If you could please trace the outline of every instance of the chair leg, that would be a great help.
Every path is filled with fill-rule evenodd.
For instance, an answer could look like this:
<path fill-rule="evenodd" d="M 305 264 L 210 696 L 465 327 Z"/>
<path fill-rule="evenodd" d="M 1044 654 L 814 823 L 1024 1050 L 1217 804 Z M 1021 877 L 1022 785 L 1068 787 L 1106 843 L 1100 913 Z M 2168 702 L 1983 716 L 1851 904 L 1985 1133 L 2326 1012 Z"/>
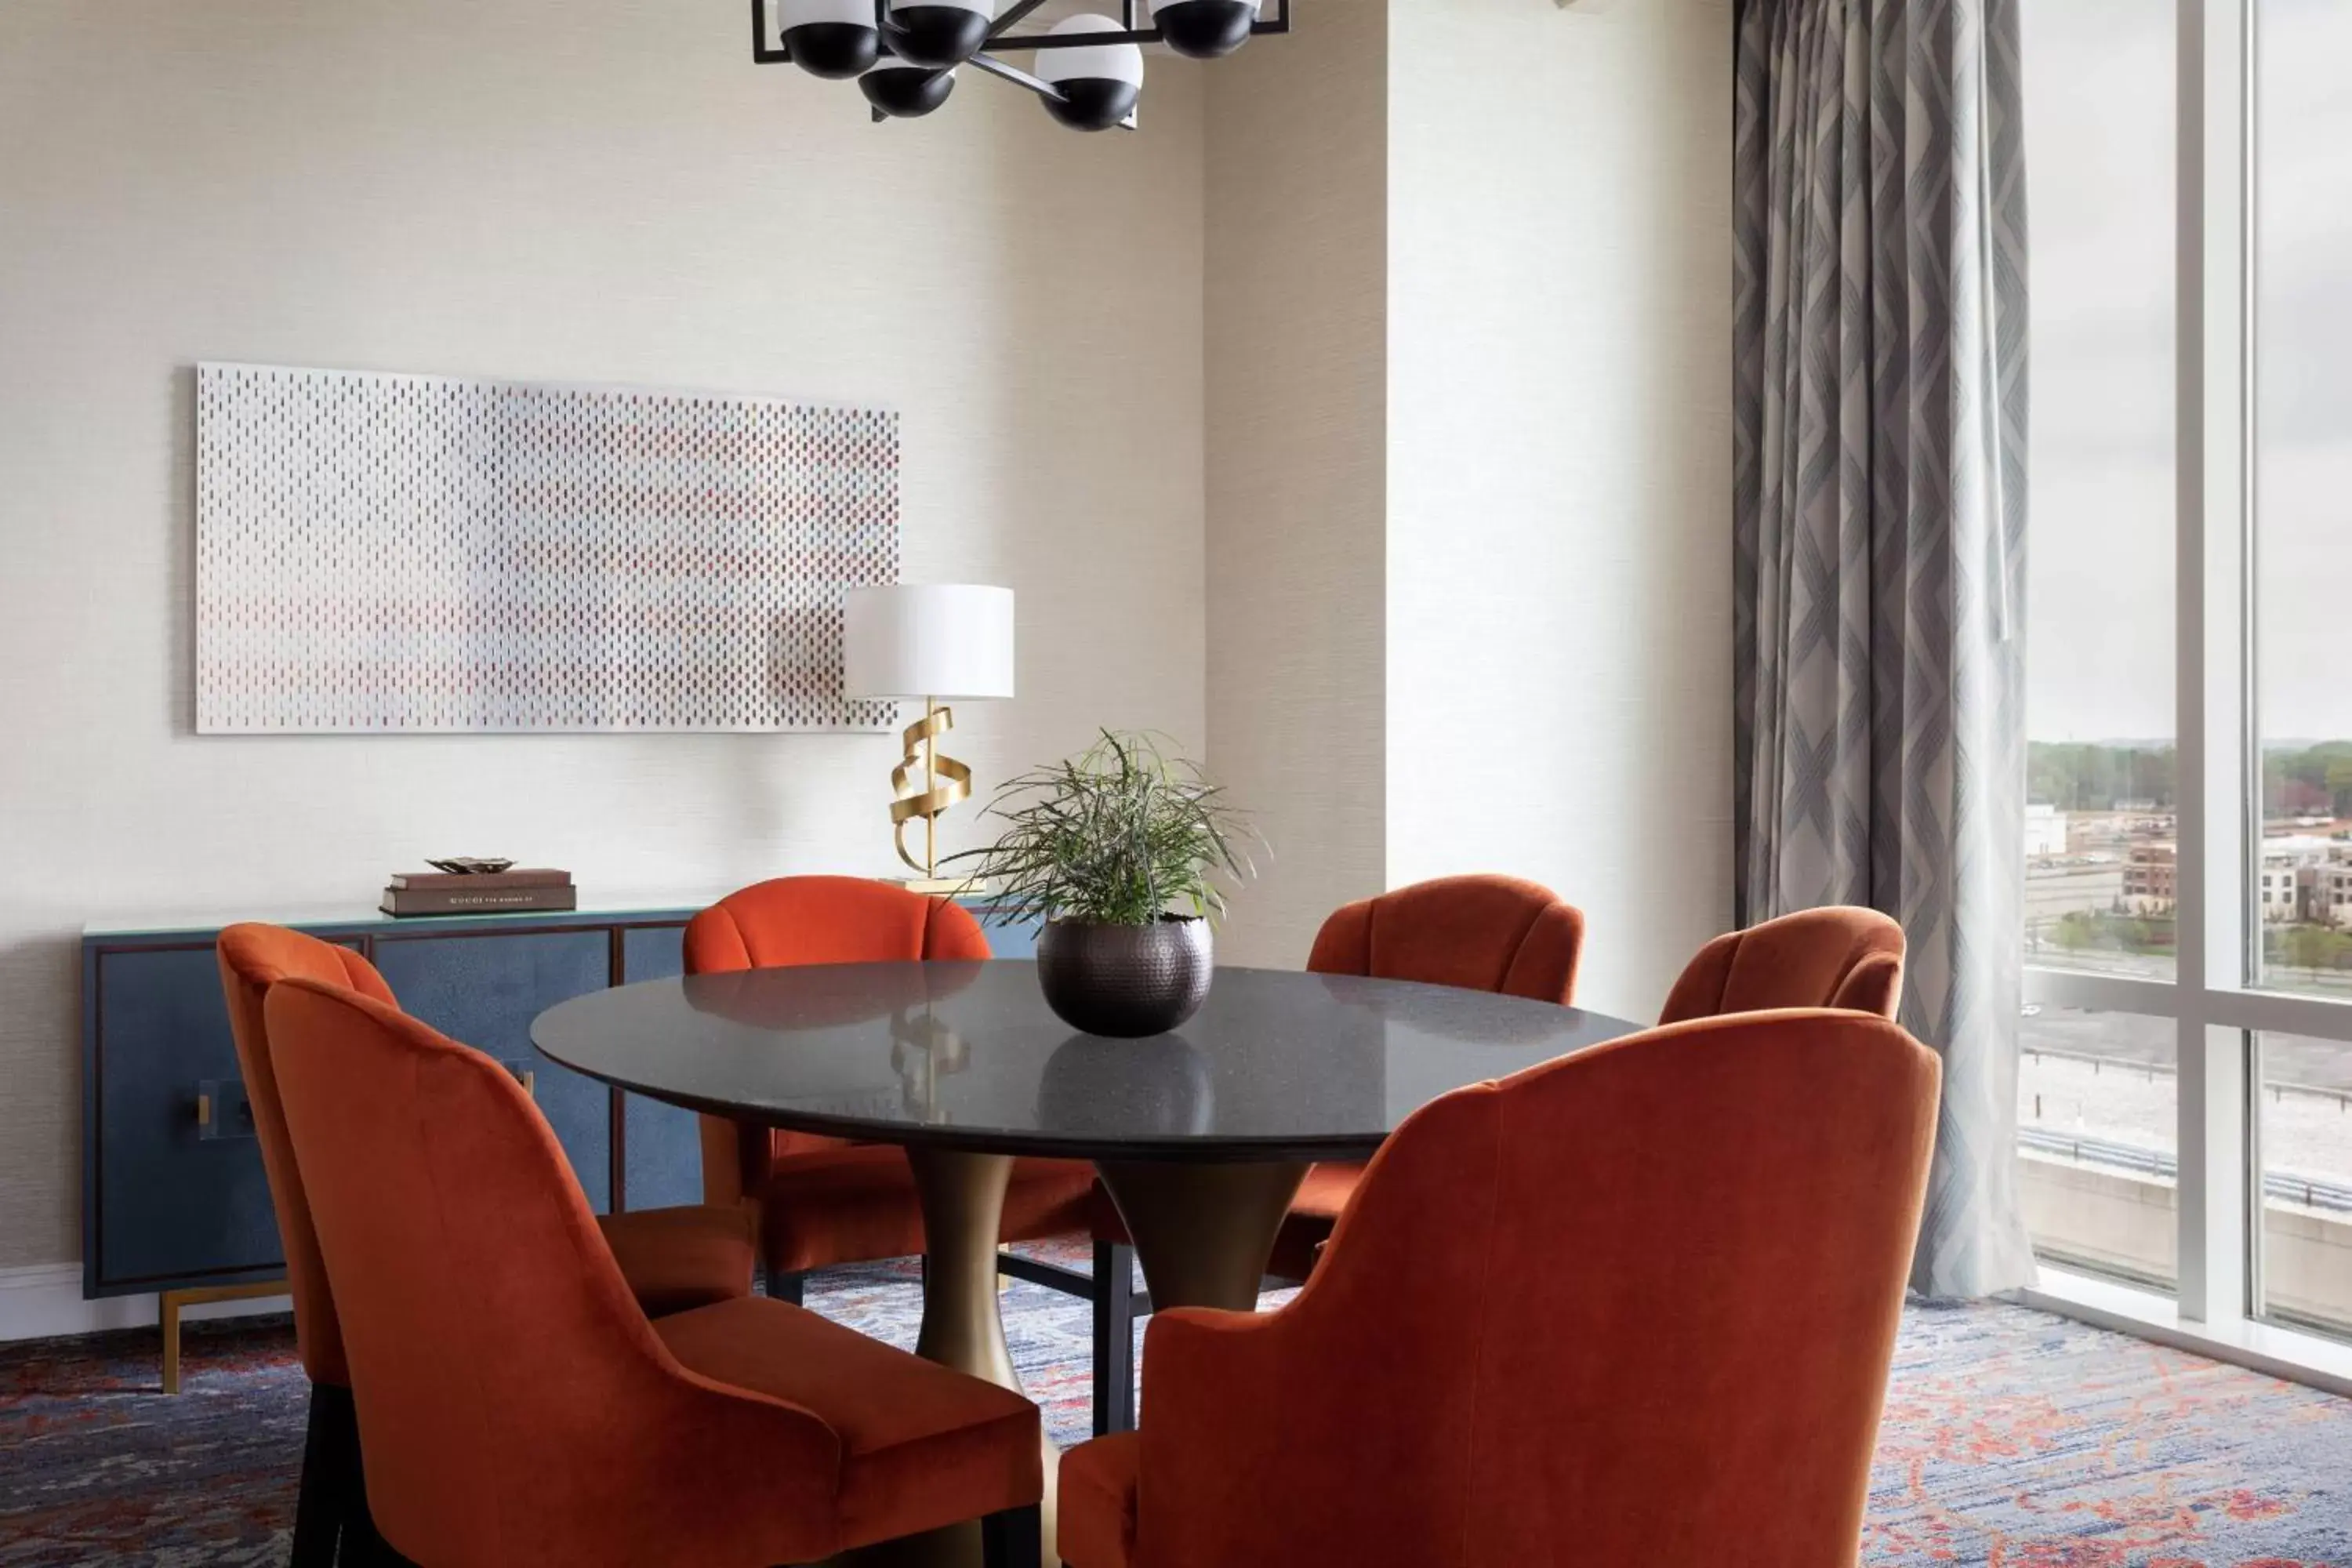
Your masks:
<path fill-rule="evenodd" d="M 318 1384 L 311 1385 L 289 1563 L 291 1568 L 333 1568 L 341 1522 L 338 1493 L 339 1468 L 332 1442 L 331 1394 Z"/>
<path fill-rule="evenodd" d="M 782 1271 L 772 1268 L 763 1268 L 766 1295 L 771 1299 L 797 1306 L 804 1304 L 804 1273 Z"/>
<path fill-rule="evenodd" d="M 350 1389 L 330 1385 L 313 1385 L 312 1423 L 320 1473 L 314 1484 L 306 1470 L 306 1489 L 315 1484 L 323 1494 L 332 1522 L 333 1562 L 342 1568 L 374 1568 L 385 1548 L 374 1531 L 367 1502 L 354 1400 Z"/>
<path fill-rule="evenodd" d="M 1135 1426 L 1133 1328 L 1133 1247 L 1128 1244 L 1097 1241 L 1094 1249 L 1093 1334 L 1094 1435 L 1098 1436 L 1132 1430 Z"/>
<path fill-rule="evenodd" d="M 338 1568 L 419 1568 L 387 1542 L 374 1525 L 360 1482 L 356 1443 L 352 1449 L 346 1514 L 341 1533 Z"/>
<path fill-rule="evenodd" d="M 1003 1510 L 982 1519 L 982 1568 L 1033 1568 L 1041 1562 L 1043 1551 L 1041 1506 L 1034 1503 L 1024 1508 Z"/>

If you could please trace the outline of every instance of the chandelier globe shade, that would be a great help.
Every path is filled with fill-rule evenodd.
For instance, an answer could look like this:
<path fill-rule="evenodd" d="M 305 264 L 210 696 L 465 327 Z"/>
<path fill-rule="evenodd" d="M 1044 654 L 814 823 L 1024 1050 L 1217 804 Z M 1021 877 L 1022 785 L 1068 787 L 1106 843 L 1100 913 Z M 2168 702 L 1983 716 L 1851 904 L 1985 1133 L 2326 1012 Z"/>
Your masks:
<path fill-rule="evenodd" d="M 1262 11 L 1262 0 L 1147 0 L 1149 15 L 1170 50 L 1191 58 L 1210 59 L 1231 55 L 1248 40 Z"/>
<path fill-rule="evenodd" d="M 1136 109 L 1143 81 L 1144 64 L 1141 49 L 1132 42 L 1038 49 L 1035 75 L 1056 92 L 1044 100 L 1050 115 L 1066 127 L 1084 131 L 1103 131 L 1118 125 Z M 1119 24 L 1108 17 L 1091 14 L 1070 16 L 1049 28 L 1049 36 L 1121 32 Z"/>
<path fill-rule="evenodd" d="M 845 79 L 858 76 L 873 65 L 879 53 L 880 37 L 871 0 L 777 0 L 781 37 L 794 63 L 811 74 L 828 79 Z"/>
<path fill-rule="evenodd" d="M 857 79 L 862 93 L 876 110 L 896 118 L 911 119 L 928 115 L 946 102 L 954 86 L 954 71 L 917 67 L 899 59 L 885 57 Z"/>
<path fill-rule="evenodd" d="M 986 42 L 993 16 L 989 0 L 893 0 L 889 9 L 889 45 L 898 57 L 914 65 L 940 68 L 959 65 L 970 59 Z"/>

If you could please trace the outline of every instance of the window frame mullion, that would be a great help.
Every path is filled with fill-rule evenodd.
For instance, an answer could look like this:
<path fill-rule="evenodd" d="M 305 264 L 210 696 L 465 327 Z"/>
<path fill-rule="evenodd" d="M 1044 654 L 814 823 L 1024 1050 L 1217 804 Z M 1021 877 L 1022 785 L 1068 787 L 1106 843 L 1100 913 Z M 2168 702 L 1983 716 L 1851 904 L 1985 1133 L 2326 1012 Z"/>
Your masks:
<path fill-rule="evenodd" d="M 2177 678 L 2179 780 L 2178 921 L 2179 1127 L 2178 1301 L 2184 1321 L 2224 1326 L 2242 1321 L 2253 1308 L 2249 1193 L 2260 1191 L 2252 1175 L 2250 1034 L 2223 1016 L 2256 979 L 2252 876 L 2260 818 L 2253 721 L 2249 499 L 2249 40 L 2252 0 L 2179 0 L 2177 253 Z"/>

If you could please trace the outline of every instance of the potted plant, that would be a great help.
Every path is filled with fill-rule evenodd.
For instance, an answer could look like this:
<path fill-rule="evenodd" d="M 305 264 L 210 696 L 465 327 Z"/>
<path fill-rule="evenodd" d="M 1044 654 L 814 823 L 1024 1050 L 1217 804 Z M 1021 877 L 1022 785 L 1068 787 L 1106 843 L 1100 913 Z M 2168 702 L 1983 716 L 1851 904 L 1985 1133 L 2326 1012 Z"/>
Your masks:
<path fill-rule="evenodd" d="M 1045 998 L 1058 1016 L 1087 1033 L 1128 1037 L 1163 1033 L 1189 1019 L 1206 997 L 1213 974 L 1212 923 L 1226 907 L 1217 879 L 1246 879 L 1255 870 L 1244 845 L 1259 839 L 1194 763 L 1167 753 L 1152 735 L 1104 731 L 1097 743 L 1075 757 L 1010 780 L 998 791 L 986 813 L 1007 825 L 994 845 L 953 858 L 978 861 L 976 875 L 990 884 L 993 921 L 1038 921 L 1037 968 Z"/>

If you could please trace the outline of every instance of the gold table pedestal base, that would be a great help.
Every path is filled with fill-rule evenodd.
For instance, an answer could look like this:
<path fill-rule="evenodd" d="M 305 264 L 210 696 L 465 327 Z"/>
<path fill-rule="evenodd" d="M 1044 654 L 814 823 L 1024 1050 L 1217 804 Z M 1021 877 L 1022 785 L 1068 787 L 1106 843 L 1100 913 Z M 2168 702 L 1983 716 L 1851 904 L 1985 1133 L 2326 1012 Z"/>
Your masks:
<path fill-rule="evenodd" d="M 1307 1171 L 1306 1163 L 1195 1163 L 1097 1162 L 1097 1169 L 1129 1232 L 1154 1307 L 1201 1306 L 1253 1311 L 1280 1226 Z"/>
<path fill-rule="evenodd" d="M 909 1146 L 907 1150 L 927 1237 L 918 1355 L 1020 1394 L 1024 1392 L 1007 1346 L 999 1300 L 998 1238 L 1013 1159 L 1004 1155 Z M 837 1562 L 845 1568 L 968 1568 L 982 1561 L 977 1522 L 845 1553 Z M 1055 1530 L 1059 1451 L 1041 1435 L 1045 1487 L 1042 1512 L 1043 1568 L 1058 1568 Z"/>
<path fill-rule="evenodd" d="M 1099 1161 L 1097 1167 L 1128 1226 L 1154 1304 L 1252 1310 L 1281 1223 L 1307 1170 L 1306 1163 L 1202 1163 Z M 1007 1346 L 999 1300 L 998 1240 L 1012 1156 L 910 1146 L 907 1151 L 925 1224 L 927 1253 L 919 1355 L 1022 1393 Z M 982 1560 L 976 1523 L 860 1550 L 837 1560 L 845 1568 L 965 1568 Z M 1044 1568 L 1055 1568 L 1058 1449 L 1045 1440 Z"/>

